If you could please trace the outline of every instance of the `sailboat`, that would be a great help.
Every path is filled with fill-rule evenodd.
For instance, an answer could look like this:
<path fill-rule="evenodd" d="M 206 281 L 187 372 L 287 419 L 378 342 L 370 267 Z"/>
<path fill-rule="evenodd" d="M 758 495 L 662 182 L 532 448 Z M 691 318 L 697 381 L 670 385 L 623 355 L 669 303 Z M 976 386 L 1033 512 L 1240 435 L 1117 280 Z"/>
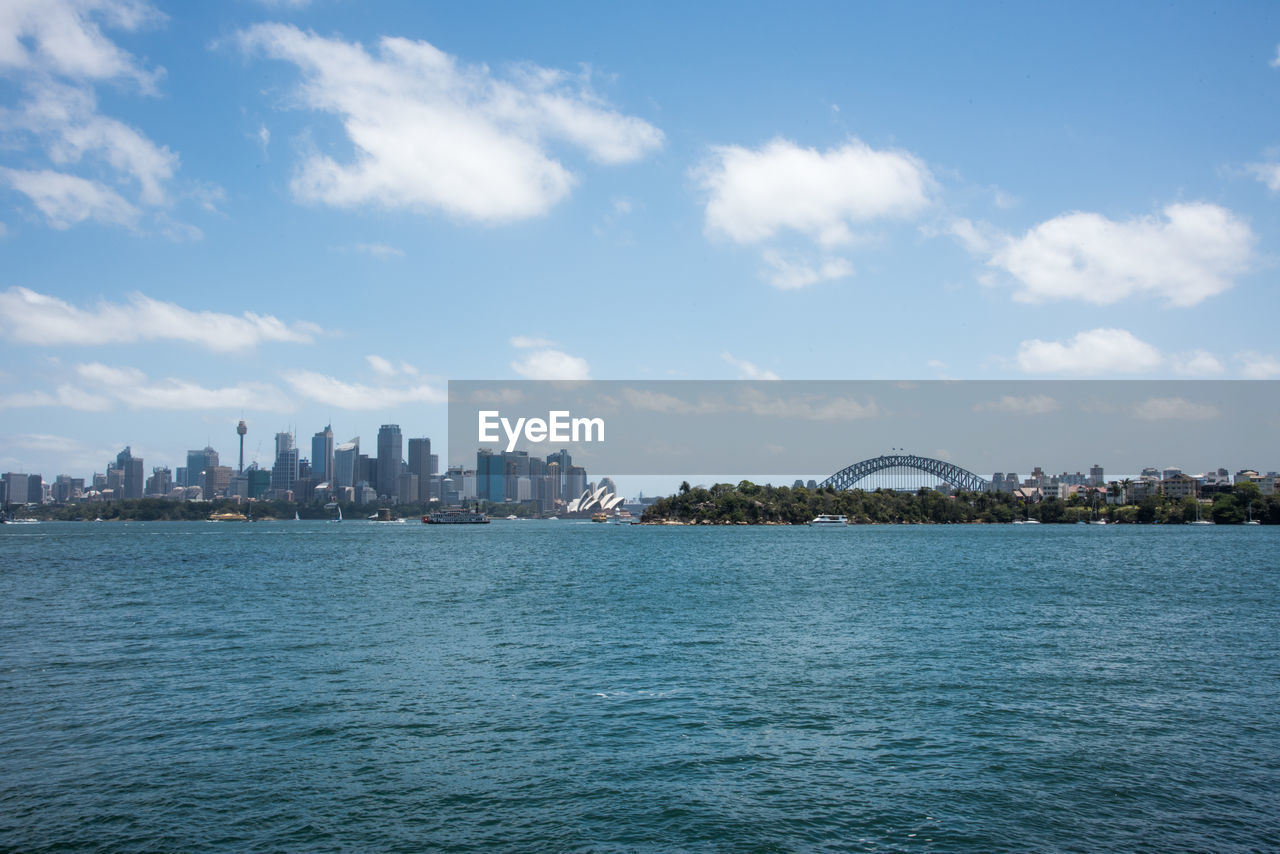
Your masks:
<path fill-rule="evenodd" d="M 1215 523 L 1211 520 L 1202 520 L 1200 513 L 1200 502 L 1196 499 L 1196 519 L 1186 524 L 1199 526 L 1214 525 Z"/>
<path fill-rule="evenodd" d="M 1252 519 L 1251 510 L 1252 502 L 1250 501 L 1247 505 L 1247 521 L 1243 524 L 1250 525 L 1260 525 L 1260 521 Z"/>

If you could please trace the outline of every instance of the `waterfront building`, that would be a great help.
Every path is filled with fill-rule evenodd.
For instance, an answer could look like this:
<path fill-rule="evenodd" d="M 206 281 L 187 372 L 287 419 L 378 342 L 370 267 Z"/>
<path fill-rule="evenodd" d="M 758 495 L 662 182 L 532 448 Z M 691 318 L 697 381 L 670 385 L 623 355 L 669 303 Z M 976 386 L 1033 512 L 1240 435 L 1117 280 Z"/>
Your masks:
<path fill-rule="evenodd" d="M 1173 465 L 1162 470 L 1160 474 L 1160 478 L 1163 482 L 1182 475 L 1183 475 L 1183 470 L 1179 467 Z"/>
<path fill-rule="evenodd" d="M 25 473 L 18 473 L 11 472 L 4 474 L 3 479 L 5 486 L 5 503 L 11 503 L 15 504 L 26 503 L 29 489 L 28 483 L 29 475 Z"/>
<path fill-rule="evenodd" d="M 385 424 L 380 427 L 377 438 L 377 466 L 373 481 L 378 494 L 383 497 L 395 498 L 403 457 L 403 439 L 399 426 L 395 424 Z"/>
<path fill-rule="evenodd" d="M 219 456 L 216 450 L 209 446 L 199 450 L 187 450 L 186 459 L 185 478 L 178 482 L 184 486 L 204 486 L 203 477 L 204 473 L 208 468 L 219 465 Z M 208 494 L 207 488 L 204 493 Z"/>
<path fill-rule="evenodd" d="M 145 491 L 146 495 L 160 497 L 167 496 L 174 486 L 170 469 L 165 466 L 153 467 L 153 474 L 147 479 Z"/>
<path fill-rule="evenodd" d="M 411 500 L 416 501 L 424 501 L 429 499 L 430 479 L 434 472 L 432 468 L 431 439 L 425 438 L 409 438 L 408 443 L 408 456 L 407 473 L 414 475 L 418 478 L 418 484 L 419 494 Z"/>
<path fill-rule="evenodd" d="M 329 479 L 335 489 L 350 488 L 355 486 L 357 481 L 357 468 L 359 455 L 359 438 L 358 436 L 336 447 L 334 451 L 333 476 Z"/>
<path fill-rule="evenodd" d="M 1104 469 L 1100 464 L 1096 464 L 1089 468 L 1089 476 L 1091 485 L 1096 486 L 1102 486 L 1104 483 Z"/>
<path fill-rule="evenodd" d="M 331 425 L 327 425 L 324 430 L 316 433 L 312 438 L 311 457 L 312 476 L 322 480 L 332 480 L 334 450 L 334 436 Z"/>
<path fill-rule="evenodd" d="M 276 450 L 276 457 L 271 471 L 270 482 L 270 489 L 279 493 L 291 491 L 299 476 L 299 454 L 294 444 L 292 432 L 281 432 L 276 434 L 275 442 Z"/>
<path fill-rule="evenodd" d="M 1178 499 L 1189 497 L 1198 497 L 1200 484 L 1196 479 L 1184 474 L 1178 473 L 1161 481 L 1161 487 L 1164 494 L 1167 498 Z"/>
<path fill-rule="evenodd" d="M 129 499 L 142 499 L 145 485 L 144 462 L 142 458 L 132 456 L 131 447 L 127 446 L 117 456 L 116 462 L 118 469 L 122 471 L 121 480 L 122 493 L 117 493 L 118 497 Z"/>

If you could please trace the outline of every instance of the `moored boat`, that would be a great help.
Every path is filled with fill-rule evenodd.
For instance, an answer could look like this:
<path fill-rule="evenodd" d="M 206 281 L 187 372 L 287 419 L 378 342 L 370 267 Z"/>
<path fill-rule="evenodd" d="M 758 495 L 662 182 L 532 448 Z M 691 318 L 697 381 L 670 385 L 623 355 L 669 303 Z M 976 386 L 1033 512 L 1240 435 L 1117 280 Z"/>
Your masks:
<path fill-rule="evenodd" d="M 425 515 L 421 518 L 424 524 L 489 524 L 490 520 L 483 512 L 461 509 L 436 511 Z"/>
<path fill-rule="evenodd" d="M 838 514 L 820 514 L 808 523 L 809 526 L 820 527 L 845 526 L 849 524 L 846 516 Z"/>

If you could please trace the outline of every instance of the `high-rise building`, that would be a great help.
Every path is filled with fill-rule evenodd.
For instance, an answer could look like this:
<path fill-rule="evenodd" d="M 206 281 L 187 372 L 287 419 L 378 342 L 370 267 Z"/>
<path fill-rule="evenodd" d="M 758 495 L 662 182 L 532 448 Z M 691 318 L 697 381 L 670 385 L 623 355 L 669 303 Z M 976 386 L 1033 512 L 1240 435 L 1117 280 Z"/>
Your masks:
<path fill-rule="evenodd" d="M 15 473 L 11 472 L 5 474 L 3 478 L 5 485 L 5 499 L 7 503 L 19 504 L 26 503 L 29 489 L 28 482 L 29 476 L 25 473 Z"/>
<path fill-rule="evenodd" d="M 233 470 L 228 466 L 213 466 L 206 469 L 205 475 L 204 494 L 205 498 L 221 497 L 229 491 Z"/>
<path fill-rule="evenodd" d="M 431 467 L 431 462 L 434 455 L 431 454 L 431 442 L 429 438 L 409 438 L 408 443 L 408 462 L 407 473 L 417 476 L 419 493 L 414 501 L 423 501 L 428 500 L 430 477 L 434 472 Z"/>
<path fill-rule="evenodd" d="M 1101 465 L 1095 464 L 1094 466 L 1090 467 L 1089 474 L 1091 485 L 1096 486 L 1102 486 L 1104 483 L 1104 470 Z"/>
<path fill-rule="evenodd" d="M 499 502 L 504 501 L 504 460 L 500 454 L 494 454 L 490 449 L 478 449 L 476 474 L 477 480 L 477 495 L 480 500 Z"/>
<path fill-rule="evenodd" d="M 169 468 L 164 466 L 154 467 L 152 476 L 147 479 L 145 491 L 148 496 L 166 496 L 173 487 L 171 472 Z"/>
<path fill-rule="evenodd" d="M 122 485 L 123 491 L 122 497 L 128 499 L 139 499 L 143 497 L 145 482 L 145 477 L 142 458 L 132 456 L 131 447 L 128 446 L 117 455 L 117 467 L 123 471 Z"/>
<path fill-rule="evenodd" d="M 212 447 L 207 446 L 202 450 L 189 450 L 187 454 L 186 481 L 179 480 L 180 484 L 186 486 L 204 486 L 203 474 L 208 468 L 219 465 L 219 455 Z"/>
<path fill-rule="evenodd" d="M 334 436 L 331 425 L 327 425 L 324 430 L 316 433 L 312 438 L 311 461 L 312 477 L 321 482 L 332 480 L 334 448 Z"/>
<path fill-rule="evenodd" d="M 375 488 L 379 496 L 391 498 L 396 497 L 403 458 L 403 438 L 399 426 L 394 424 L 383 424 L 379 430 L 377 440 L 377 463 Z"/>
<path fill-rule="evenodd" d="M 333 474 L 331 480 L 334 488 L 350 488 L 356 486 L 357 464 L 359 456 L 359 436 L 334 448 Z"/>
<path fill-rule="evenodd" d="M 398 486 L 396 498 L 397 503 L 412 504 L 418 502 L 420 485 L 418 475 L 407 471 L 398 476 Z"/>
<path fill-rule="evenodd" d="M 287 432 L 276 433 L 276 458 L 271 471 L 270 488 L 274 491 L 284 492 L 292 489 L 299 475 L 299 453 L 294 445 L 292 433 Z"/>

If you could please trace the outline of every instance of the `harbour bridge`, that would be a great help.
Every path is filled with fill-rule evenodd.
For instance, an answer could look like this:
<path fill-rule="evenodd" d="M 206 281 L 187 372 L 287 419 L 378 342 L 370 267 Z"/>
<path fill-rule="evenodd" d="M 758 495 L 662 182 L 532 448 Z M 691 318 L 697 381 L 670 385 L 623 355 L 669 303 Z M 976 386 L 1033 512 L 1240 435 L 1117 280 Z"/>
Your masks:
<path fill-rule="evenodd" d="M 987 491 L 990 485 L 987 480 L 965 469 L 945 461 L 903 453 L 894 453 L 860 461 L 840 470 L 822 482 L 819 486 L 843 490 L 853 489 L 856 485 L 867 490 L 882 488 L 913 492 L 921 488 L 936 488 L 940 486 L 967 491 Z"/>

